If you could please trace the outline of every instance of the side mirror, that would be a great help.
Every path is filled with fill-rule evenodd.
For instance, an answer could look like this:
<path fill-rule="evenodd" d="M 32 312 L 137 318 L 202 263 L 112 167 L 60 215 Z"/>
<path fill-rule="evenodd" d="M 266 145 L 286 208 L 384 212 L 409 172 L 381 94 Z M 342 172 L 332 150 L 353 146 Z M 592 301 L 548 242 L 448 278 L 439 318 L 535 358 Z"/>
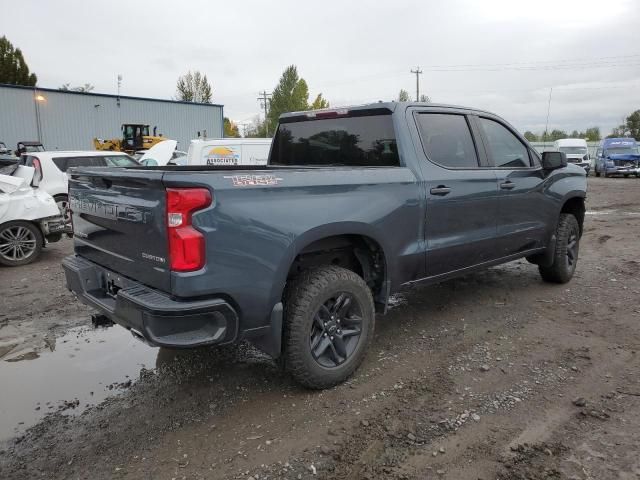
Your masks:
<path fill-rule="evenodd" d="M 543 169 L 549 171 L 565 167 L 567 166 L 567 161 L 565 152 L 553 152 L 549 151 L 547 152 L 543 152 L 542 157 L 542 165 Z"/>

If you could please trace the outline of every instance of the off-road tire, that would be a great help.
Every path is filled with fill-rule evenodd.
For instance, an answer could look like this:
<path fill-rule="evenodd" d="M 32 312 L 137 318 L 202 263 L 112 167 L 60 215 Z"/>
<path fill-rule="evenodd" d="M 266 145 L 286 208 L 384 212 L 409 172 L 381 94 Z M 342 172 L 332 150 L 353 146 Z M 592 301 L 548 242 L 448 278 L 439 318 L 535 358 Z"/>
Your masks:
<path fill-rule="evenodd" d="M 13 260 L 2 255 L 0 255 L 0 265 L 3 265 L 11 267 L 25 265 L 35 261 L 41 254 L 44 244 L 44 238 L 42 233 L 38 226 L 32 223 L 25 221 L 11 221 L 13 222 L 8 222 L 0 226 L 0 236 L 5 231 L 10 229 L 23 228 L 29 231 L 31 236 L 35 242 L 33 247 L 33 251 L 28 257 Z"/>
<path fill-rule="evenodd" d="M 547 267 L 543 266 L 539 266 L 539 271 L 542 278 L 545 282 L 556 283 L 566 283 L 570 281 L 575 271 L 578 260 L 580 233 L 580 229 L 576 217 L 571 214 L 561 214 L 556 231 L 556 240 L 555 251 L 552 264 Z M 568 259 L 568 250 L 570 250 L 569 240 L 575 240 L 575 245 L 573 252 L 574 257 L 572 264 Z"/>
<path fill-rule="evenodd" d="M 292 280 L 285 293 L 283 345 L 283 359 L 284 367 L 299 384 L 312 389 L 325 389 L 336 385 L 347 379 L 357 368 L 363 360 L 374 333 L 375 313 L 372 293 L 362 278 L 352 271 L 336 266 L 322 266 L 304 271 Z M 360 336 L 354 350 L 342 364 L 329 368 L 320 365 L 311 353 L 310 336 L 315 315 L 326 301 L 339 292 L 344 292 L 354 297 L 361 311 L 362 320 Z"/>

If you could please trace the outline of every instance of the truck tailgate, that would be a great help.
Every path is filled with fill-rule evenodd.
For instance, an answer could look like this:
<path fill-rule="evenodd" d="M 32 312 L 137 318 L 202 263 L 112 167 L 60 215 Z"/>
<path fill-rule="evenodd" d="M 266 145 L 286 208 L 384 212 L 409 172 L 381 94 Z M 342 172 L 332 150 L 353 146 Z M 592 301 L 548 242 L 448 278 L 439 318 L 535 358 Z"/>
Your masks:
<path fill-rule="evenodd" d="M 168 244 L 166 225 L 165 189 L 162 183 L 163 172 L 148 170 L 101 168 L 78 168 L 71 173 L 69 181 L 69 200 L 73 221 L 75 248 L 76 253 L 87 259 L 125 276 L 129 276 L 146 285 L 168 292 L 170 291 L 170 275 L 167 258 Z"/>

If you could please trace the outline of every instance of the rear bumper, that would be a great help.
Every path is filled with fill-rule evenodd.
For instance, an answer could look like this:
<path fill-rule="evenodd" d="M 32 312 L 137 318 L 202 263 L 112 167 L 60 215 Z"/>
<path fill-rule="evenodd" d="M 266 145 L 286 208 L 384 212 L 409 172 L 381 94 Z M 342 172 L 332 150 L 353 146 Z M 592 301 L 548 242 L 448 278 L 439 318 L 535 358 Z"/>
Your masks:
<path fill-rule="evenodd" d="M 62 263 L 65 272 L 67 287 L 77 295 L 82 302 L 96 309 L 114 322 L 125 327 L 151 344 L 157 346 L 176 348 L 185 348 L 233 342 L 237 338 L 238 328 L 238 315 L 234 308 L 222 298 L 202 300 L 176 301 L 166 294 L 143 285 L 78 256 L 68 256 Z"/>

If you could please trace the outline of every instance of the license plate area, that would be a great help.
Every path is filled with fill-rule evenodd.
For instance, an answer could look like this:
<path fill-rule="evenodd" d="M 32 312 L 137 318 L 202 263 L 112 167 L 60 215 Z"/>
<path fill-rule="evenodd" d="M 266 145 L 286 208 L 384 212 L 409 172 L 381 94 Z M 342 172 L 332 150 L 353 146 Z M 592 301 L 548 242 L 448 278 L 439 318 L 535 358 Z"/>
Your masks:
<path fill-rule="evenodd" d="M 124 278 L 120 275 L 107 271 L 102 272 L 103 277 L 102 282 L 104 293 L 109 296 L 115 299 L 119 290 L 126 287 L 129 282 Z"/>

